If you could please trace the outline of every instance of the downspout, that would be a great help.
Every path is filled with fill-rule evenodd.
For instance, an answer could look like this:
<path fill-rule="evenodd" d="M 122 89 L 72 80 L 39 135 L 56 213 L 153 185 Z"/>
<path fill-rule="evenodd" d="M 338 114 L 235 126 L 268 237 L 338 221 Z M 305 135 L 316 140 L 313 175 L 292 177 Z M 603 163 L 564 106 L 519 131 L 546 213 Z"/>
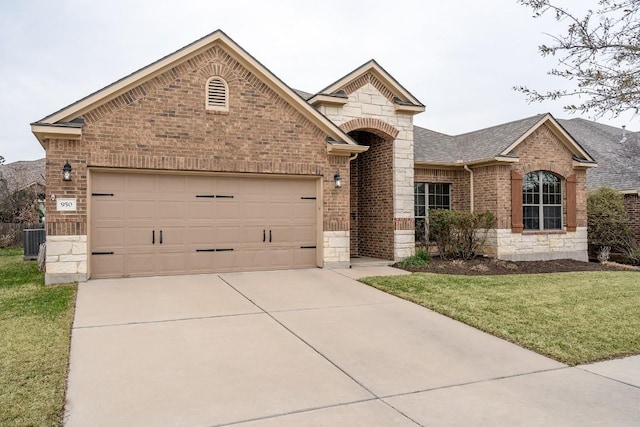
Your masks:
<path fill-rule="evenodd" d="M 465 163 L 464 168 L 470 175 L 470 212 L 474 213 L 474 174 L 472 170 Z"/>

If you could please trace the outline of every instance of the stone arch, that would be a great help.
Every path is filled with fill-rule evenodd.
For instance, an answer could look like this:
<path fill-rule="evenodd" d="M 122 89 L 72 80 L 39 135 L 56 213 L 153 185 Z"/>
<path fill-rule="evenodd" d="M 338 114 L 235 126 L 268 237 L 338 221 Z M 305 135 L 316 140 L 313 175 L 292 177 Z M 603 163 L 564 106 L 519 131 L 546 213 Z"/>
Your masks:
<path fill-rule="evenodd" d="M 357 130 L 370 132 L 385 139 L 395 139 L 400 132 L 396 128 L 380 119 L 366 117 L 368 118 L 357 118 L 344 123 L 338 127 L 346 133 Z"/>

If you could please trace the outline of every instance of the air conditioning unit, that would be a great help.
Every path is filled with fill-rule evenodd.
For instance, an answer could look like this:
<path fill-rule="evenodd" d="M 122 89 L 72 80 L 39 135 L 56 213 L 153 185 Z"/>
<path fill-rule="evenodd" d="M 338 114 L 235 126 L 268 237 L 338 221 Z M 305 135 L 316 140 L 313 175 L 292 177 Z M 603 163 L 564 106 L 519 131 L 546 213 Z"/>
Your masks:
<path fill-rule="evenodd" d="M 24 229 L 23 232 L 24 256 L 24 260 L 37 260 L 40 244 L 46 242 L 45 228 L 39 229 Z"/>

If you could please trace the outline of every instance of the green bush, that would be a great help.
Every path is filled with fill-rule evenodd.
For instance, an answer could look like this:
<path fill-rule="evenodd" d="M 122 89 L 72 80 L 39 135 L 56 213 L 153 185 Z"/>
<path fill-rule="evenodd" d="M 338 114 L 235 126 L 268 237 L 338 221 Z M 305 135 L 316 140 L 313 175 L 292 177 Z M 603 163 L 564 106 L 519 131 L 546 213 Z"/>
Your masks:
<path fill-rule="evenodd" d="M 624 196 L 616 190 L 608 187 L 602 187 L 588 194 L 587 201 L 588 235 L 589 250 L 591 254 L 596 254 L 602 247 L 609 247 L 614 251 L 622 254 L 635 264 L 639 261 L 638 250 L 631 227 L 629 217 L 624 206 Z"/>
<path fill-rule="evenodd" d="M 425 248 L 421 248 L 417 250 L 415 255 L 408 257 L 398 263 L 401 268 L 414 267 L 420 267 L 426 265 L 430 262 L 430 256 Z"/>
<path fill-rule="evenodd" d="M 475 257 L 479 248 L 484 244 L 489 229 L 493 228 L 495 221 L 495 217 L 491 212 L 480 213 L 466 212 L 451 210 L 429 210 L 429 235 L 436 243 L 441 257 L 445 259 L 463 259 L 467 260 Z"/>

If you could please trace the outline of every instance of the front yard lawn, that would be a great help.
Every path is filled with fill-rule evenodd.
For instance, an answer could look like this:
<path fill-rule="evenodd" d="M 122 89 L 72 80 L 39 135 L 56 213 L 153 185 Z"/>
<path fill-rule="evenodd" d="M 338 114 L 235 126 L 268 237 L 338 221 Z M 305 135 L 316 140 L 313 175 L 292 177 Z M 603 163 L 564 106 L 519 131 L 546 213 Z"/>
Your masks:
<path fill-rule="evenodd" d="M 408 276 L 376 277 L 361 279 L 364 283 L 421 305 L 499 337 L 570 365 L 582 364 L 640 353 L 640 272 L 577 272 L 546 274 L 487 276 L 459 276 L 415 273 Z"/>
<path fill-rule="evenodd" d="M 45 286 L 43 276 L 35 262 L 22 262 L 22 251 L 18 249 L 0 249 L 0 426 L 28 426 L 61 425 L 62 421 L 68 362 L 70 335 L 77 285 Z"/>

